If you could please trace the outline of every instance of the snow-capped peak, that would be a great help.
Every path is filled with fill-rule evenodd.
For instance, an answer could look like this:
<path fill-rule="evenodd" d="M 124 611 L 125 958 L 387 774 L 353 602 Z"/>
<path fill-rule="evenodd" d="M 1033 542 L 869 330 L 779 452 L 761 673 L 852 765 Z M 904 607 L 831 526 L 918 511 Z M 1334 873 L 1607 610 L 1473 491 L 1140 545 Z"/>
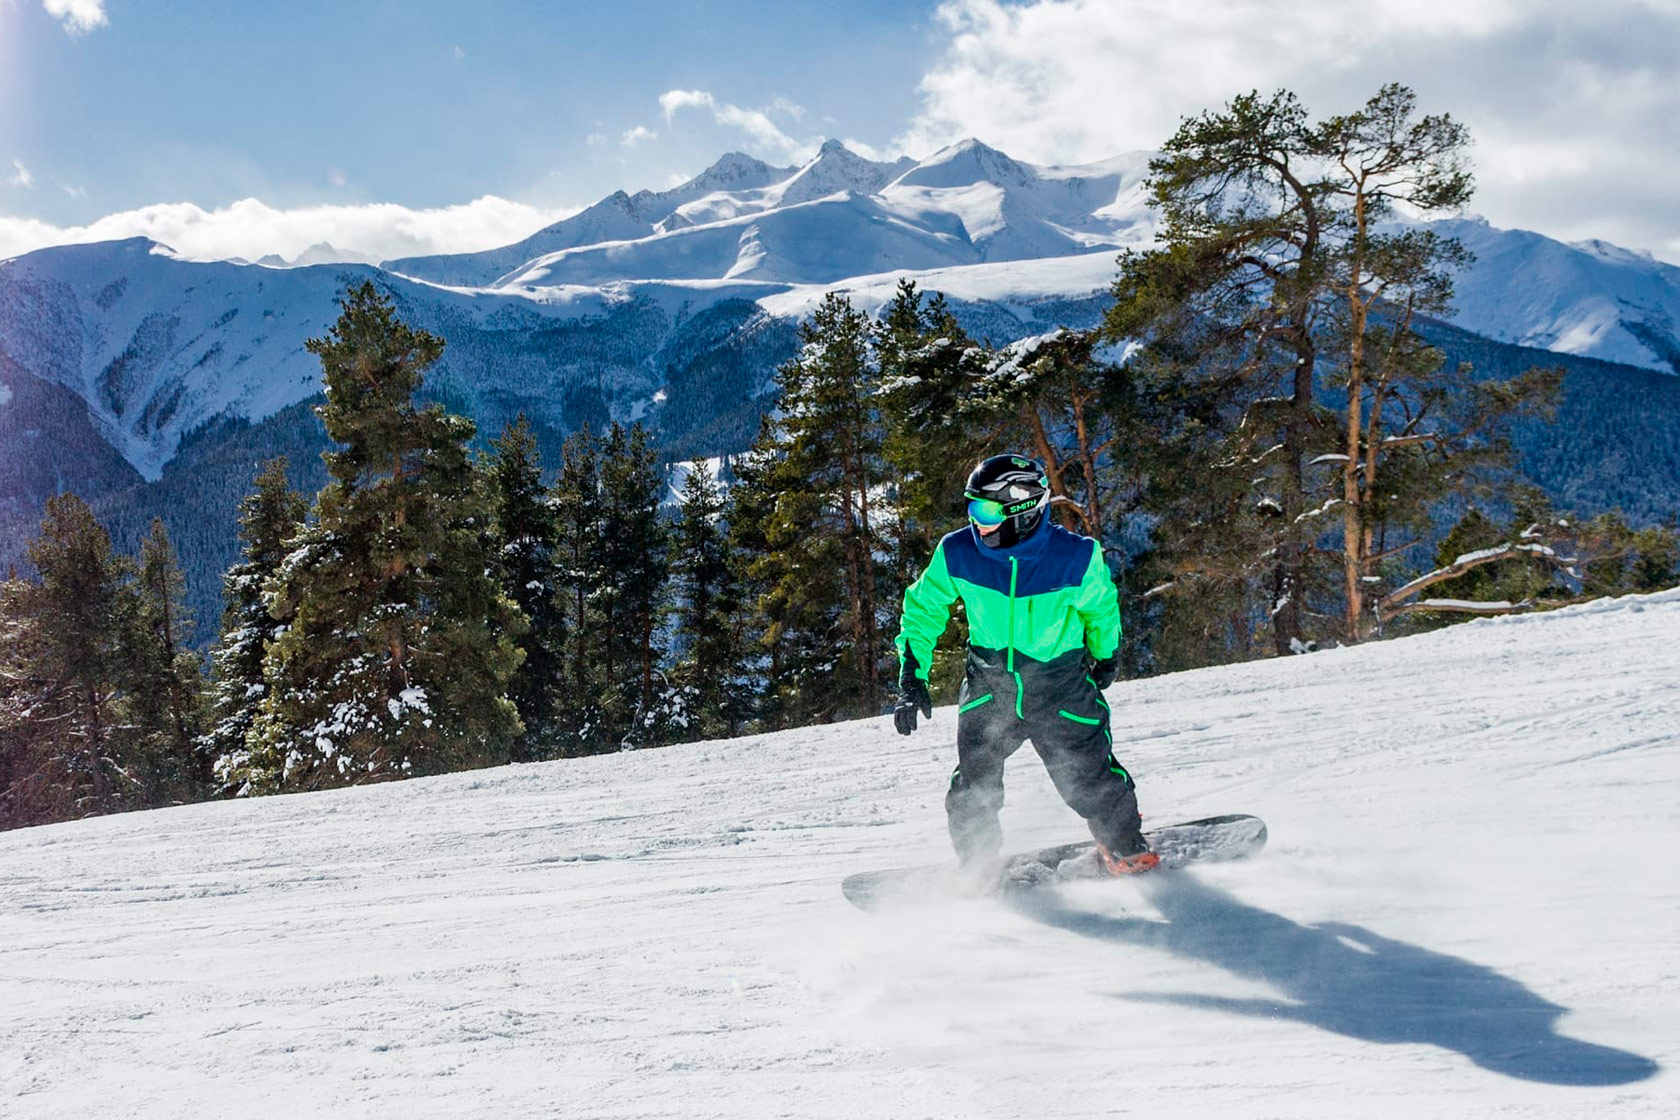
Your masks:
<path fill-rule="evenodd" d="M 738 190 L 764 187 L 788 175 L 790 169 L 773 167 L 760 160 L 737 151 L 732 151 L 725 154 L 709 167 L 693 178 L 667 194 L 692 194 L 721 190 Z"/>
<path fill-rule="evenodd" d="M 778 205 L 791 205 L 846 191 L 861 195 L 873 195 L 887 184 L 892 177 L 910 164 L 908 160 L 892 163 L 871 161 L 846 148 L 840 140 L 828 139 L 821 147 L 817 155 L 798 170 L 792 178 L 766 193 L 767 200 Z"/>
<path fill-rule="evenodd" d="M 894 185 L 940 188 L 964 187 L 985 182 L 1001 187 L 1023 186 L 1039 178 L 1034 169 L 973 138 L 967 138 L 940 150 L 908 170 L 895 181 Z"/>

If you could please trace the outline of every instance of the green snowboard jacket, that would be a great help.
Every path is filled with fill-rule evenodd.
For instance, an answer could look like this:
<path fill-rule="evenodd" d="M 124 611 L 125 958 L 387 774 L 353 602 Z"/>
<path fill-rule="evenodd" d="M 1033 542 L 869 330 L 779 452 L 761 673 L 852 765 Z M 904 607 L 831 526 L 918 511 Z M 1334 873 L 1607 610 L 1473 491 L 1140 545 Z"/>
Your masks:
<path fill-rule="evenodd" d="M 1046 523 L 1027 539 L 1008 549 L 990 549 L 980 543 L 972 526 L 950 533 L 941 540 L 925 571 L 905 592 L 901 628 L 895 642 L 902 662 L 906 651 L 915 657 L 917 675 L 926 680 L 935 645 L 947 626 L 951 604 L 959 597 L 964 601 L 969 627 L 970 664 L 993 666 L 1015 676 L 1019 698 L 1022 672 L 1037 676 L 1036 668 L 1080 649 L 1098 661 L 1113 656 L 1119 647 L 1121 627 L 1117 593 L 1097 541 Z"/>

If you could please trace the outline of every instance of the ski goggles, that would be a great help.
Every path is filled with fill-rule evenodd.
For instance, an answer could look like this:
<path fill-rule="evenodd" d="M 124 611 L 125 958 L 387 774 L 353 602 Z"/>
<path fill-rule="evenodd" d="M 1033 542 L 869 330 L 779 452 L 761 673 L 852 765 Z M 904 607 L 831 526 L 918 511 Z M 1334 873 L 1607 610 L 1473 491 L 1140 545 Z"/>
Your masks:
<path fill-rule="evenodd" d="M 968 518 L 979 526 L 994 527 L 1000 525 L 1007 519 L 1008 515 L 1003 503 L 988 499 L 972 499 L 968 505 Z"/>
<path fill-rule="evenodd" d="M 994 527 L 1001 524 L 1010 517 L 1028 513 L 1041 507 L 1046 499 L 1040 496 L 1009 503 L 1004 503 L 989 499 L 971 497 L 968 506 L 968 517 L 976 524 L 987 527 Z"/>

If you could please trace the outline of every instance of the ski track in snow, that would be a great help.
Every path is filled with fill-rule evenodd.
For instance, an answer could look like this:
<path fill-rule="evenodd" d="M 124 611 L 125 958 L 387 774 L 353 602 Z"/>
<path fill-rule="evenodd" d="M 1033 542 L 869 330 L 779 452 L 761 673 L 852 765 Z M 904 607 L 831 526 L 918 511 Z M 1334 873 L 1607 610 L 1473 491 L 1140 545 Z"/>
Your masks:
<path fill-rule="evenodd" d="M 907 740 L 882 719 L 636 754 L 487 771 L 348 791 L 133 814 L 0 834 L 0 1114 L 9 1117 L 1104 1117 L 1674 1117 L 1680 1096 L 1680 614 L 1679 590 L 1521 618 L 1482 620 L 1409 640 L 1120 684 L 1113 689 L 1117 751 L 1138 777 L 1144 811 L 1155 824 L 1229 810 L 1258 812 L 1271 825 L 1272 845 L 1258 860 L 1124 883 L 1076 884 L 1028 902 L 971 901 L 865 915 L 844 903 L 837 884 L 850 871 L 945 859 L 941 797 L 954 754 L 950 707 Z M 1011 761 L 1005 825 L 1012 850 L 1082 837 L 1029 749 Z"/>

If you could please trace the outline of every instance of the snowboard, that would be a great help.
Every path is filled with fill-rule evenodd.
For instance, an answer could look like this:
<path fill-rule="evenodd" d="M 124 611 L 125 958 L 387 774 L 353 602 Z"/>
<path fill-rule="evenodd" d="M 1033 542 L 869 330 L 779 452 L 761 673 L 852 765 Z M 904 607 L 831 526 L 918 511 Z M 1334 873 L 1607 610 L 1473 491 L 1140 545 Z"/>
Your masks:
<path fill-rule="evenodd" d="M 978 878 L 949 865 L 864 872 L 849 876 L 841 883 L 844 896 L 860 909 L 869 910 L 973 897 L 984 897 L 1043 888 L 1058 883 L 1084 879 L 1112 881 L 1125 878 L 1110 875 L 1100 864 L 1095 842 L 1088 840 L 1012 855 Z M 1161 857 L 1160 866 L 1146 874 L 1157 874 L 1197 862 L 1221 862 L 1249 857 L 1264 848 L 1268 835 L 1265 823 L 1253 815 L 1229 814 L 1145 830 L 1151 849 Z"/>

